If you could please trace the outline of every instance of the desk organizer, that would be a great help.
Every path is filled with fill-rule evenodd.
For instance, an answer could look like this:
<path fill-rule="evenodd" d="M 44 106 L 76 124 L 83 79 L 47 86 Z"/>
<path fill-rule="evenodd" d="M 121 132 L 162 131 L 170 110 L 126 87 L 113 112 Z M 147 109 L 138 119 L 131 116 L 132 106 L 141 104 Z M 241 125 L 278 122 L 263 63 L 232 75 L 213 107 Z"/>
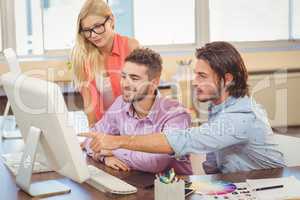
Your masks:
<path fill-rule="evenodd" d="M 156 179 L 154 182 L 154 186 L 155 200 L 183 200 L 185 199 L 184 192 L 184 182 L 185 181 L 181 180 L 180 181 L 167 184 L 160 182 L 160 180 Z"/>

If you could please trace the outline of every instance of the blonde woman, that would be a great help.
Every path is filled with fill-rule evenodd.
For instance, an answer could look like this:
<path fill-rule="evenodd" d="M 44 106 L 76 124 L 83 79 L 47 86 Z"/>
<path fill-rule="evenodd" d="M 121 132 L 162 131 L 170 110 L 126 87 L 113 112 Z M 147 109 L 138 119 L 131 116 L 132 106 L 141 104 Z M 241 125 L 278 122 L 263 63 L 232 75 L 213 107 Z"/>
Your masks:
<path fill-rule="evenodd" d="M 120 82 L 120 71 L 124 64 L 124 60 L 139 44 L 137 40 L 120 35 L 114 31 L 115 19 L 111 10 L 104 0 L 87 0 L 82 7 L 77 20 L 77 29 L 76 42 L 71 55 L 71 61 L 74 68 L 74 77 L 75 85 L 82 95 L 84 104 L 84 110 L 88 117 L 89 125 L 91 127 L 102 118 L 103 114 L 121 93 Z"/>

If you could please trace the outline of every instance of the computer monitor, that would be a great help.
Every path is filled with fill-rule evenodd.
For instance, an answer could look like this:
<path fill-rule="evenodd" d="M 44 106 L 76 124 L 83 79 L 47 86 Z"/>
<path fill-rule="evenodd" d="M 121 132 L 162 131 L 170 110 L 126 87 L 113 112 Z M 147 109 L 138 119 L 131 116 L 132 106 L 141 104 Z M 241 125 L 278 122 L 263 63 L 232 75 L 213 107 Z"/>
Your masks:
<path fill-rule="evenodd" d="M 67 122 L 68 113 L 60 88 L 54 83 L 34 78 L 29 77 L 25 75 L 12 72 L 9 72 L 1 76 L 1 80 L 15 116 L 17 122 L 25 142 L 25 146 L 22 161 L 16 179 L 18 185 L 26 192 L 33 196 L 41 196 L 68 192 L 71 190 L 55 181 L 50 181 L 34 183 L 30 184 L 32 169 L 37 149 L 41 148 L 47 159 L 49 167 L 62 175 L 66 176 L 75 181 L 80 183 L 86 181 L 89 177 L 88 168 L 75 133 L 72 127 L 67 126 Z"/>
<path fill-rule="evenodd" d="M 19 129 L 18 130 L 16 125 L 14 130 L 4 130 L 4 125 L 8 116 L 10 108 L 10 104 L 8 100 L 7 102 L 3 116 L 2 123 L 0 126 L 1 130 L 0 128 L 1 133 L 0 133 L 2 138 L 7 139 L 17 139 L 21 138 L 21 135 Z M 12 72 L 20 74 L 21 72 L 21 70 L 16 53 L 15 52 L 12 48 L 8 48 L 3 50 L 3 53 L 6 59 L 8 66 L 9 71 Z"/>

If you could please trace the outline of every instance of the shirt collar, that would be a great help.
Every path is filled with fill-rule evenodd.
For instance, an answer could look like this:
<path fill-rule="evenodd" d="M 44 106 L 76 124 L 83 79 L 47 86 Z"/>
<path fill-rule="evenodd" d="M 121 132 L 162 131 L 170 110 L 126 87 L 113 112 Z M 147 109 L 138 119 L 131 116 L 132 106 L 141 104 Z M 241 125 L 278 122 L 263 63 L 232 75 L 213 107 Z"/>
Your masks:
<path fill-rule="evenodd" d="M 120 44 L 119 39 L 120 41 L 120 36 L 116 33 L 115 32 L 113 42 L 112 55 L 115 55 L 120 56 L 121 52 L 120 54 Z"/>
<path fill-rule="evenodd" d="M 215 105 L 211 103 L 210 104 L 208 109 L 210 113 L 210 114 L 214 115 L 212 114 L 216 114 L 222 111 L 226 108 L 233 104 L 237 101 L 237 98 L 230 96 L 222 103 L 217 105 Z"/>
<path fill-rule="evenodd" d="M 124 105 L 124 110 L 125 110 L 128 116 L 135 118 L 139 120 L 149 119 L 150 121 L 154 123 L 159 112 L 159 106 L 161 98 L 159 92 L 157 92 L 157 93 L 154 100 L 153 104 L 148 114 L 145 118 L 141 119 L 136 116 L 134 112 L 134 109 L 132 103 L 126 103 L 125 107 Z"/>

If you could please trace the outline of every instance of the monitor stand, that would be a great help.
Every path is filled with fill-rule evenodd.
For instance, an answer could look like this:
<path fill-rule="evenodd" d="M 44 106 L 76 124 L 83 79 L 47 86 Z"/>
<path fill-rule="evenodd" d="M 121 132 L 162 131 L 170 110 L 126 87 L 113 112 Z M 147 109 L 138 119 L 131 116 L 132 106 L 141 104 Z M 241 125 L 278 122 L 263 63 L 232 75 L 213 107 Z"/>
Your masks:
<path fill-rule="evenodd" d="M 16 130 L 4 130 L 4 126 L 6 118 L 7 117 L 8 117 L 10 106 L 10 104 L 8 100 L 7 102 L 3 116 L 2 115 L 1 130 L 0 129 L 1 133 L 2 131 L 1 136 L 3 139 L 21 139 L 22 137 L 22 136 L 19 129 L 18 130 L 16 126 L 15 129 Z"/>
<path fill-rule="evenodd" d="M 32 197 L 42 197 L 61 194 L 68 193 L 72 190 L 57 181 L 53 180 L 43 181 L 31 183 L 32 171 L 38 146 L 42 132 L 41 130 L 34 127 L 31 127 L 29 131 L 25 145 L 24 151 L 18 171 L 16 178 L 16 182 L 18 186 Z"/>

